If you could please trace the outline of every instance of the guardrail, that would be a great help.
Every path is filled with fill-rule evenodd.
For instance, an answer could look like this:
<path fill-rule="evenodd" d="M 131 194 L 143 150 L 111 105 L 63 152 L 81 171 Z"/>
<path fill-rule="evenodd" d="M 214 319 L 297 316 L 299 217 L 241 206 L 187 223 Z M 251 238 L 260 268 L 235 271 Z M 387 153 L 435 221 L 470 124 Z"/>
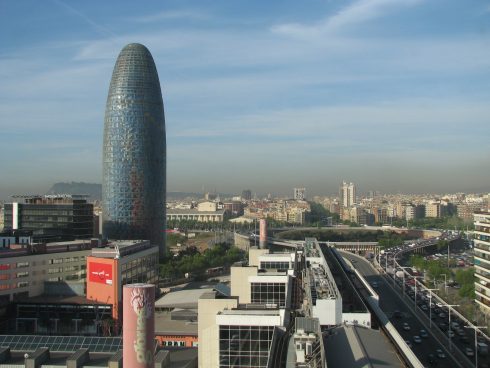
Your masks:
<path fill-rule="evenodd" d="M 435 245 L 438 242 L 435 238 L 430 244 L 422 245 L 417 247 L 417 246 L 411 247 L 413 248 L 404 249 L 394 254 L 394 268 L 395 268 L 394 272 L 396 273 L 396 268 L 400 268 L 405 275 L 411 276 L 404 266 L 401 266 L 396 259 L 400 255 L 413 251 L 413 250 Z M 462 320 L 465 323 L 469 326 L 476 329 L 477 333 L 481 334 L 486 340 L 490 341 L 490 337 L 481 330 L 477 328 L 474 324 L 458 311 L 454 308 L 451 308 L 452 313 Z M 441 303 L 447 306 L 449 304 L 445 300 L 438 295 L 432 292 L 432 297 L 436 299 Z M 414 281 L 421 286 L 421 289 L 427 291 L 428 288 L 421 282 L 416 280 Z"/>

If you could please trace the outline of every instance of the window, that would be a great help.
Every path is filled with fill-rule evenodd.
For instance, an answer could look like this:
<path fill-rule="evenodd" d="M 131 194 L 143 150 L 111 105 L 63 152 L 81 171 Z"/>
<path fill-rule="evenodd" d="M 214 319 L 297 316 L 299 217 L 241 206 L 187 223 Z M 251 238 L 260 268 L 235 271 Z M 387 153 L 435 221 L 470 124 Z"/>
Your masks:
<path fill-rule="evenodd" d="M 219 366 L 223 368 L 228 367 L 266 367 L 273 335 L 274 326 L 238 326 L 220 325 L 219 346 Z"/>
<path fill-rule="evenodd" d="M 286 283 L 251 283 L 251 299 L 252 303 L 267 304 L 275 304 L 281 307 L 285 307 L 286 299 Z"/>

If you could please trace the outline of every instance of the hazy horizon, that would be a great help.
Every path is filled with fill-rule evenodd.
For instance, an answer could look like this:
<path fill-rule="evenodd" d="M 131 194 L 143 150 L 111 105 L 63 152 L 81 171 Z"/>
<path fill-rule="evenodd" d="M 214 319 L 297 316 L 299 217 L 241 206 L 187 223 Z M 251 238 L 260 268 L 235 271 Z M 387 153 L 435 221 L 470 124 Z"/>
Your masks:
<path fill-rule="evenodd" d="M 92 3 L 61 1 L 41 2 L 3 2 L 0 6 L 0 127 L 2 132 L 0 198 L 6 199 L 13 194 L 45 193 L 54 182 L 80 181 L 100 183 L 102 174 L 102 138 L 105 107 L 110 78 L 118 53 L 127 43 L 138 42 L 146 45 L 154 57 L 162 87 L 167 131 L 167 191 L 239 193 L 246 188 L 258 193 L 292 194 L 293 187 L 307 187 L 307 196 L 336 194 L 342 180 L 354 181 L 363 193 L 373 189 L 386 193 L 425 193 L 490 192 L 490 148 L 487 141 L 490 134 L 490 5 L 478 0 L 459 2 L 417 0 L 285 1 L 280 3 L 249 1 L 203 3 L 199 1 L 148 1 L 142 6 L 131 1 Z"/>

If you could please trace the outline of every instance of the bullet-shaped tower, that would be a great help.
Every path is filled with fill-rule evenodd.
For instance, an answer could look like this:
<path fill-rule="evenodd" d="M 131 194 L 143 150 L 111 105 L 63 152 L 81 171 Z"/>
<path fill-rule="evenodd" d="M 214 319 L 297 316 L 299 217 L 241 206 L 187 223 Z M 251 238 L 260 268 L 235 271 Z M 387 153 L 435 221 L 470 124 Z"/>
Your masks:
<path fill-rule="evenodd" d="M 157 70 L 152 56 L 146 47 L 140 44 L 133 43 L 125 46 L 118 56 L 111 79 L 105 114 L 103 152 L 103 191 L 102 195 L 103 215 L 103 236 L 110 239 L 149 239 L 152 244 L 160 246 L 160 256 L 164 255 L 165 241 L 166 156 L 166 139 L 163 100 Z"/>

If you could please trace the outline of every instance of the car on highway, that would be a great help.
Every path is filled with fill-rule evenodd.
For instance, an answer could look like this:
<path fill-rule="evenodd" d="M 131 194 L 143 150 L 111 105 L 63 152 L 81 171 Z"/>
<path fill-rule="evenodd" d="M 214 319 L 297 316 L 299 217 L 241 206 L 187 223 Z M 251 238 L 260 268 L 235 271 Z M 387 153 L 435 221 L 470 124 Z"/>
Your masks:
<path fill-rule="evenodd" d="M 410 341 L 409 340 L 405 340 L 405 342 L 410 349 L 412 349 L 412 345 Z"/>
<path fill-rule="evenodd" d="M 416 334 L 413 338 L 413 341 L 418 344 L 420 344 L 422 341 L 421 337 L 417 335 Z"/>
<path fill-rule="evenodd" d="M 473 356 L 474 356 L 474 353 L 473 349 L 472 349 L 468 347 L 465 348 L 465 353 L 468 357 Z"/>
<path fill-rule="evenodd" d="M 419 333 L 419 335 L 423 338 L 428 338 L 428 334 L 426 330 L 425 329 L 421 329 Z"/>
<path fill-rule="evenodd" d="M 403 325 L 403 330 L 408 331 L 411 329 L 408 323 L 406 321 Z"/>
<path fill-rule="evenodd" d="M 404 316 L 402 314 L 401 311 L 397 310 L 396 310 L 395 310 L 393 314 L 394 317 L 400 319 Z"/>
<path fill-rule="evenodd" d="M 436 365 L 437 363 L 436 359 L 434 355 L 434 354 L 430 353 L 432 354 L 428 354 L 427 358 L 427 362 L 431 365 Z"/>
<path fill-rule="evenodd" d="M 455 335 L 453 331 L 449 329 L 447 332 L 447 335 L 451 338 L 453 338 Z"/>
<path fill-rule="evenodd" d="M 437 349 L 436 352 L 437 357 L 441 359 L 444 359 L 446 356 L 442 349 Z"/>

